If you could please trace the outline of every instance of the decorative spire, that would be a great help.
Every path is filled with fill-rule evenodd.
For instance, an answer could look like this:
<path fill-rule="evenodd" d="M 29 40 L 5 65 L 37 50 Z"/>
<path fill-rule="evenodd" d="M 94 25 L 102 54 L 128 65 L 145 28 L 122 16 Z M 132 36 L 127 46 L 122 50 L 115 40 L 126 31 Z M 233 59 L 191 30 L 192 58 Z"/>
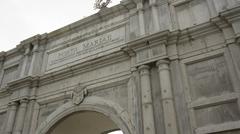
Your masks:
<path fill-rule="evenodd" d="M 111 1 L 112 0 L 96 0 L 94 6 L 95 9 L 100 9 L 100 10 L 107 7 L 108 5 Z"/>

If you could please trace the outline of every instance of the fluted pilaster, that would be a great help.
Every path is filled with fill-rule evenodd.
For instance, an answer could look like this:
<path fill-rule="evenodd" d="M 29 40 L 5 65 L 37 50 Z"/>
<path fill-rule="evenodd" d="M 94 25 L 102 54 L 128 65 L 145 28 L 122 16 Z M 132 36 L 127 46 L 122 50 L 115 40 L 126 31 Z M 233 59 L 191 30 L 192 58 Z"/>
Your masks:
<path fill-rule="evenodd" d="M 28 103 L 28 100 L 26 99 L 22 99 L 21 101 L 20 99 L 20 104 L 16 120 L 15 125 L 14 131 L 13 134 L 22 134 L 23 127 L 25 119 L 26 112 Z"/>
<path fill-rule="evenodd" d="M 139 67 L 140 75 L 141 87 L 142 105 L 143 123 L 143 130 L 144 134 L 155 134 L 155 130 L 154 115 L 153 110 L 152 93 L 151 87 L 150 74 L 150 67 L 146 65 L 143 65 Z"/>
<path fill-rule="evenodd" d="M 12 134 L 13 129 L 15 120 L 16 114 L 18 103 L 16 102 L 10 102 L 8 105 L 8 118 L 6 124 L 5 130 L 5 134 Z"/>
<path fill-rule="evenodd" d="M 27 68 L 27 64 L 29 56 L 30 51 L 30 47 L 27 47 L 25 50 L 25 52 L 23 58 L 23 62 L 21 71 L 20 76 L 20 77 L 24 77 L 25 75 L 26 70 Z"/>
<path fill-rule="evenodd" d="M 138 13 L 139 23 L 140 35 L 145 35 L 146 34 L 145 27 L 144 15 L 143 4 L 142 3 L 138 3 L 137 5 Z"/>
<path fill-rule="evenodd" d="M 165 60 L 162 60 L 158 61 L 156 65 L 157 65 L 158 69 L 161 88 L 161 98 L 164 114 L 163 112 L 164 117 L 165 129 L 165 134 L 178 134 L 178 130 L 177 125 L 176 116 L 174 104 L 172 90 L 170 75 L 169 62 L 170 61 Z"/>

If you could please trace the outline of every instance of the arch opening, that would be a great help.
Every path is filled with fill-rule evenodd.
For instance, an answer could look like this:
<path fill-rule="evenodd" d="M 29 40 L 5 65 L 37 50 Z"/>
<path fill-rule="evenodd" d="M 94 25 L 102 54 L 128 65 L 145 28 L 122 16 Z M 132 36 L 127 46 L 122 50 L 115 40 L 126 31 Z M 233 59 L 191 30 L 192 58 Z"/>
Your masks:
<path fill-rule="evenodd" d="M 54 125 L 53 125 L 47 133 L 48 134 L 67 134 L 65 133 L 74 134 L 123 134 L 123 133 L 119 127 L 107 116 L 101 113 L 93 111 L 80 111 L 71 114 L 65 117 L 60 120 Z"/>

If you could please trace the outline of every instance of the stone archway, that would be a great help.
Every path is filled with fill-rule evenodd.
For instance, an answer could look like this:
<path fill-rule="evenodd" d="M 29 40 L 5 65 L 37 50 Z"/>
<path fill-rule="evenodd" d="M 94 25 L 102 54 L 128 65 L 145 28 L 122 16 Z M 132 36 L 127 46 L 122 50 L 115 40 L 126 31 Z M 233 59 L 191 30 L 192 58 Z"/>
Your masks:
<path fill-rule="evenodd" d="M 106 116 L 102 114 L 97 112 L 87 111 L 81 111 L 79 112 L 73 113 L 70 115 L 61 120 L 50 129 L 47 134 L 68 134 L 66 133 L 73 134 L 80 134 L 78 133 L 85 134 L 107 134 L 103 132 L 109 132 L 113 130 L 117 130 L 120 129 L 111 119 Z"/>
<path fill-rule="evenodd" d="M 82 119 L 87 120 L 87 118 L 82 118 L 84 115 L 87 116 L 94 116 L 99 119 L 96 121 L 104 121 L 106 124 L 106 130 L 111 129 L 120 129 L 122 130 L 124 134 L 131 134 L 134 132 L 132 124 L 130 120 L 129 119 L 127 111 L 123 109 L 117 104 L 113 102 L 97 97 L 91 96 L 93 97 L 87 97 L 82 104 L 78 105 L 74 105 L 71 101 L 63 105 L 47 117 L 47 118 L 38 128 L 35 134 L 54 134 L 62 129 L 58 129 L 58 125 L 63 125 L 67 123 L 72 119 L 75 117 L 80 118 L 77 120 Z M 91 121 L 89 122 L 85 122 L 87 123 L 91 123 Z M 63 126 L 66 127 L 68 126 Z"/>

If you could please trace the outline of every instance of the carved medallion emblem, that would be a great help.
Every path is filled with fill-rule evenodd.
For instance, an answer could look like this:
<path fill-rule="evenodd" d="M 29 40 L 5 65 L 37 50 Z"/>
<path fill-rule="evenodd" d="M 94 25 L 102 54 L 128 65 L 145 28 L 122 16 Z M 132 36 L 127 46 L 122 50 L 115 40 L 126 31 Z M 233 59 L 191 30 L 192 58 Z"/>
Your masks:
<path fill-rule="evenodd" d="M 96 9 L 102 9 L 107 7 L 107 5 L 112 1 L 110 0 L 96 0 L 94 7 Z"/>
<path fill-rule="evenodd" d="M 87 91 L 86 86 L 85 86 L 78 84 L 78 85 L 73 91 L 71 95 L 72 97 L 72 102 L 76 105 L 78 105 L 82 103 L 84 99 L 87 95 Z"/>

